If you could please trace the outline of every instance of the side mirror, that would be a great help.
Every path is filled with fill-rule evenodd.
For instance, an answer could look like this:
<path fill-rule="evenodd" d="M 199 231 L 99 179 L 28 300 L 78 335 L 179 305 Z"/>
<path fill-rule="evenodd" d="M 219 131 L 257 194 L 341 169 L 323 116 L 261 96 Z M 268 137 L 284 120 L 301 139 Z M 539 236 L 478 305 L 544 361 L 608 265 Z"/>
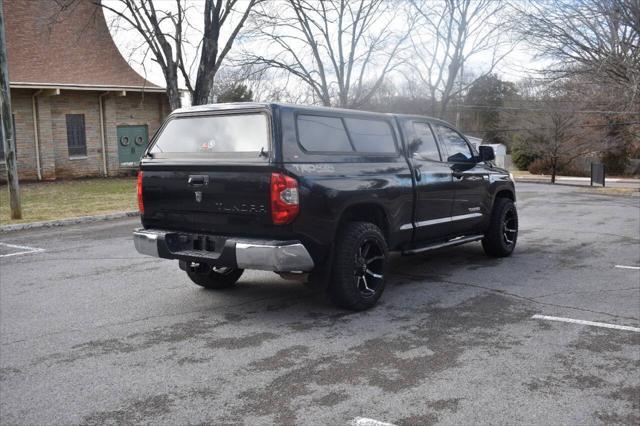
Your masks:
<path fill-rule="evenodd" d="M 470 157 L 465 156 L 465 154 L 459 152 L 447 158 L 448 163 L 449 162 L 457 164 L 462 164 L 469 163 L 474 164 L 474 162 L 473 158 L 468 158 Z"/>
<path fill-rule="evenodd" d="M 495 159 L 495 154 L 493 148 L 494 147 L 480 145 L 479 148 L 479 154 L 478 158 L 479 162 L 482 162 L 491 161 Z"/>

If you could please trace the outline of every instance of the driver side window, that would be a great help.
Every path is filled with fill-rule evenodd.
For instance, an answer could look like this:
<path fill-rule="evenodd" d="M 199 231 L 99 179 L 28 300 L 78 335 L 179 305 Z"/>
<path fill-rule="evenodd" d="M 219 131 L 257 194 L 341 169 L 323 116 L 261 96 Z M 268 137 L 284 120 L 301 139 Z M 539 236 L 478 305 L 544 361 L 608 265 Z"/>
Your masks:
<path fill-rule="evenodd" d="M 460 134 L 452 129 L 441 125 L 434 125 L 434 127 L 439 134 L 442 142 L 447 152 L 447 161 L 452 162 L 456 162 L 458 161 L 465 162 L 473 160 L 473 155 L 468 144 Z"/>

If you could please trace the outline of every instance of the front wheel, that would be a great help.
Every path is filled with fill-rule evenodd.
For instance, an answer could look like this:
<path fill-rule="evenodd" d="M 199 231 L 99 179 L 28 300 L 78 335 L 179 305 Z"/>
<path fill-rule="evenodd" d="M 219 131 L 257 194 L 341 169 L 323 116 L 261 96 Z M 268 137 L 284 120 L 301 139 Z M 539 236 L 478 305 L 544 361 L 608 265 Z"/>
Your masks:
<path fill-rule="evenodd" d="M 386 242 L 379 228 L 371 223 L 363 222 L 352 222 L 345 225 L 342 229 L 342 234 L 337 243 L 331 280 L 328 289 L 330 299 L 337 305 L 348 309 L 360 311 L 374 306 L 384 290 L 385 284 L 384 276 L 387 268 L 388 251 Z"/>
<path fill-rule="evenodd" d="M 518 216 L 515 204 L 512 200 L 505 198 L 497 198 L 495 201 L 489 227 L 482 241 L 483 248 L 486 254 L 493 257 L 505 257 L 511 255 L 515 247 L 518 234 Z"/>
<path fill-rule="evenodd" d="M 214 267 L 202 263 L 198 264 L 187 265 L 186 270 L 188 276 L 197 285 L 210 289 L 222 289 L 231 287 L 236 284 L 236 283 L 243 273 L 243 269 L 230 268 L 226 267 Z"/>

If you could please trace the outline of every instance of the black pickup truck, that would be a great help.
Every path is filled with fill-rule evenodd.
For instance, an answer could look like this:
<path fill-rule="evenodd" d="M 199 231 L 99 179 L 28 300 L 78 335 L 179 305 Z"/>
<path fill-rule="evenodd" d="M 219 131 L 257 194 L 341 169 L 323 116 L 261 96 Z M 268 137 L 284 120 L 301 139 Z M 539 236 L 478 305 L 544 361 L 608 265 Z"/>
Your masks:
<path fill-rule="evenodd" d="M 389 251 L 411 254 L 480 240 L 488 256 L 510 256 L 516 244 L 518 228 L 514 183 L 508 172 L 493 165 L 493 149 L 481 146 L 478 153 L 449 123 L 427 117 L 269 103 L 240 103 L 199 106 L 177 110 L 171 114 L 153 139 L 141 161 L 138 177 L 138 199 L 143 227 L 134 231 L 135 248 L 142 254 L 178 260 L 180 266 L 195 284 L 215 290 L 235 285 L 245 269 L 270 270 L 284 277 L 303 280 L 325 287 L 334 304 L 359 311 L 373 306 L 384 290 Z"/>

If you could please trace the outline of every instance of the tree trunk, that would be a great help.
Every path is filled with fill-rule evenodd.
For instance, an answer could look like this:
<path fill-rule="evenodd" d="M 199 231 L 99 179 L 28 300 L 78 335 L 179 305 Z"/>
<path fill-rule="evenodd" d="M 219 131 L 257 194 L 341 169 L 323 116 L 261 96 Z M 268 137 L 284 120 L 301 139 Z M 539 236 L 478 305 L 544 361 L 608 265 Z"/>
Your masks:
<path fill-rule="evenodd" d="M 443 120 L 447 120 L 446 113 L 450 99 L 447 97 L 443 97 L 438 114 L 435 118 L 439 118 Z"/>
<path fill-rule="evenodd" d="M 206 62 L 201 61 L 197 76 L 196 83 L 193 94 L 192 105 L 204 105 L 211 102 L 211 95 L 213 92 L 213 85 L 216 72 L 215 68 L 215 64 L 211 64 Z M 205 54 L 205 50 L 203 47 L 203 55 Z"/>
<path fill-rule="evenodd" d="M 172 111 L 177 109 L 181 107 L 181 102 L 180 93 L 177 87 L 170 87 L 173 86 L 168 84 L 167 91 L 168 98 L 169 100 L 169 104 Z"/>
<path fill-rule="evenodd" d="M 205 5 L 204 28 L 202 43 L 201 53 L 194 90 L 192 102 L 193 105 L 203 105 L 211 102 L 211 98 L 213 91 L 214 79 L 217 72 L 217 67 L 216 63 L 218 59 L 219 42 L 221 19 L 220 14 L 219 3 L 214 4 L 214 0 L 208 0 Z"/>
<path fill-rule="evenodd" d="M 178 109 L 182 106 L 181 100 L 181 96 L 178 84 L 178 80 L 177 69 L 173 70 L 169 68 L 165 71 L 166 89 L 166 93 L 168 98 L 171 111 Z"/>
<path fill-rule="evenodd" d="M 433 117 L 436 117 L 437 103 L 437 101 L 435 97 L 435 93 L 433 91 L 431 94 L 431 98 L 429 115 Z"/>

